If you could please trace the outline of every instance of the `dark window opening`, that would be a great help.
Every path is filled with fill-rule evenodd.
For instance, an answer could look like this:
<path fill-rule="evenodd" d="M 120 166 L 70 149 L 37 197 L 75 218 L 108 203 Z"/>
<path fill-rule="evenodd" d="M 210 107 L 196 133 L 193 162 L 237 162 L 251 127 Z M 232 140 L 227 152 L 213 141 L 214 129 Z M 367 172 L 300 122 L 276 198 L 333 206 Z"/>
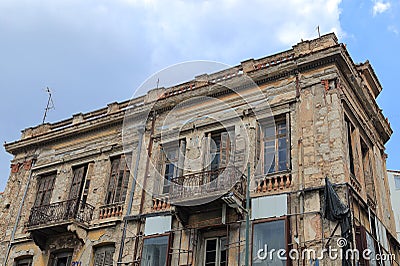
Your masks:
<path fill-rule="evenodd" d="M 55 252 L 50 255 L 49 266 L 69 266 L 71 265 L 72 255 L 72 251 L 68 251 L 64 252 L 59 252 L 55 253 Z"/>
<path fill-rule="evenodd" d="M 218 238 L 213 238 L 205 239 L 205 250 L 204 265 L 207 266 L 226 266 L 227 264 L 227 257 L 228 253 L 227 244 L 227 238 L 225 237 L 220 237 Z"/>
<path fill-rule="evenodd" d="M 16 258 L 14 264 L 14 266 L 32 266 L 33 264 L 33 260 L 32 256 L 26 257 L 26 256 L 24 257 Z"/>

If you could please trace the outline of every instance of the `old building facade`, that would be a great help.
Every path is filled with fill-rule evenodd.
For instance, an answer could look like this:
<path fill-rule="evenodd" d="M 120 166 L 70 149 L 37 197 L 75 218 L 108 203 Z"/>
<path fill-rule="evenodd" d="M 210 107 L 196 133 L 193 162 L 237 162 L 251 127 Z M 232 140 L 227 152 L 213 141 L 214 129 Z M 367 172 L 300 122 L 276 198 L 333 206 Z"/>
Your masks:
<path fill-rule="evenodd" d="M 397 238 L 400 242 L 400 211 L 399 207 L 400 201 L 400 171 L 396 170 L 388 170 L 388 182 L 390 190 L 390 196 L 394 214 L 394 218 L 396 225 Z"/>
<path fill-rule="evenodd" d="M 20 140 L 5 145 L 6 150 L 14 155 L 9 178 L 0 208 L 0 265 L 246 265 L 246 257 L 250 265 L 315 265 L 342 265 L 342 259 L 324 255 L 323 250 L 371 249 L 372 262 L 362 257 L 348 259 L 355 265 L 398 265 L 398 243 L 387 181 L 385 145 L 393 131 L 375 101 L 382 89 L 370 63 L 355 64 L 343 44 L 338 43 L 335 34 L 328 34 L 316 39 L 299 43 L 287 51 L 256 60 L 246 60 L 239 65 L 216 73 L 201 75 L 188 82 L 167 88 L 158 88 L 130 101 L 110 104 L 105 108 L 85 114 L 78 114 L 67 120 L 25 129 Z M 329 215 L 328 197 L 335 200 L 337 194 L 344 207 L 336 220 Z M 286 260 L 277 252 L 270 254 L 266 251 L 284 249 Z M 329 195 L 326 183 L 329 179 L 335 193 Z M 315 251 L 315 255 L 305 256 L 310 250 Z"/>

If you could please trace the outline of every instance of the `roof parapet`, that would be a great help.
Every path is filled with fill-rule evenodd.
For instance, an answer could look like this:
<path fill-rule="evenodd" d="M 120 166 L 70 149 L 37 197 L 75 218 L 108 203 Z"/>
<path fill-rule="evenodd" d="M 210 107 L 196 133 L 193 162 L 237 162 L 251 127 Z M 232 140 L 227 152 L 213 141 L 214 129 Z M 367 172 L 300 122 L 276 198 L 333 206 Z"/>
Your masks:
<path fill-rule="evenodd" d="M 293 49 L 296 57 L 314 52 L 338 45 L 338 39 L 334 33 L 329 33 L 318 38 L 310 40 L 303 41 L 293 46 Z"/>

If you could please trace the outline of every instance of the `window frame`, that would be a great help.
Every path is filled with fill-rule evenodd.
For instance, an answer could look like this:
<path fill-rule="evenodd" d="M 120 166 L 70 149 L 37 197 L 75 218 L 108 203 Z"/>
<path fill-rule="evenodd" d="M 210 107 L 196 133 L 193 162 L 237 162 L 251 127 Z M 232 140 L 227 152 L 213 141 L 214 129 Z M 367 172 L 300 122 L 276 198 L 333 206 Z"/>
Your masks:
<path fill-rule="evenodd" d="M 221 263 L 221 252 L 223 251 L 221 248 L 221 242 L 222 242 L 224 238 L 225 240 L 228 244 L 228 237 L 226 236 L 217 236 L 213 237 L 210 237 L 204 238 L 204 248 L 203 259 L 204 265 L 206 264 L 207 250 L 207 241 L 214 240 L 216 240 L 216 249 L 215 251 L 216 255 L 215 266 L 219 266 Z M 229 256 L 229 248 L 225 247 L 226 254 L 225 257 L 225 265 L 227 265 Z"/>
<path fill-rule="evenodd" d="M 176 140 L 172 140 L 165 143 L 160 143 L 158 152 L 159 152 L 158 160 L 157 165 L 157 171 L 159 171 L 160 178 L 161 182 L 157 182 L 155 186 L 155 194 L 164 195 L 170 193 L 171 181 L 172 179 L 183 176 L 186 150 L 186 138 L 181 138 Z M 166 169 L 167 165 L 173 165 L 173 171 L 172 176 L 167 176 Z M 175 150 L 175 157 L 174 161 L 170 161 L 170 158 L 167 156 L 169 151 Z"/>
<path fill-rule="evenodd" d="M 262 120 L 258 122 L 259 132 L 259 143 L 256 143 L 256 145 L 260 145 L 260 153 L 259 157 L 261 164 L 260 171 L 262 175 L 271 175 L 283 172 L 291 171 L 291 153 L 290 129 L 290 112 L 286 112 L 279 115 L 274 116 L 272 121 L 272 118 Z M 272 163 L 267 170 L 265 149 L 267 142 L 273 142 L 274 142 L 274 169 L 275 170 L 271 171 Z M 285 169 L 279 169 L 280 160 L 279 155 L 280 148 L 279 141 L 282 137 L 286 139 L 286 157 L 285 161 L 286 165 Z M 274 130 L 274 137 L 265 137 L 266 128 L 273 126 Z M 278 125 L 284 122 L 286 131 L 287 132 L 279 134 L 278 131 Z"/>
<path fill-rule="evenodd" d="M 63 249 L 61 250 L 56 250 L 50 253 L 48 265 L 51 266 L 56 266 L 57 260 L 61 258 L 67 258 L 67 263 L 69 262 L 71 263 L 72 261 L 74 249 Z"/>
<path fill-rule="evenodd" d="M 172 236 L 171 238 L 171 233 L 165 233 L 163 234 L 158 234 L 146 236 L 143 237 L 142 246 L 140 254 L 140 262 L 139 266 L 143 265 L 142 264 L 143 258 L 143 252 L 145 245 L 145 240 L 148 239 L 159 238 L 163 237 L 167 237 L 167 243 L 166 258 L 166 262 L 165 266 L 170 266 L 171 264 L 171 256 L 170 252 L 171 248 L 171 242 Z"/>
<path fill-rule="evenodd" d="M 217 171 L 232 165 L 234 163 L 234 159 L 235 135 L 235 126 L 231 126 L 226 128 L 220 128 L 210 131 L 205 132 L 204 136 L 206 140 L 203 150 L 204 157 L 203 162 L 203 171 Z M 212 140 L 216 138 L 220 139 L 219 140 L 219 145 L 215 151 L 215 155 L 219 154 L 218 155 L 218 162 L 217 167 L 213 167 L 213 161 L 215 160 L 214 151 L 211 144 L 216 142 Z M 225 148 L 223 148 L 224 142 L 225 140 Z M 223 134 L 227 134 L 224 137 Z"/>
<path fill-rule="evenodd" d="M 13 266 L 24 266 L 22 265 L 20 264 L 23 263 L 25 264 L 28 263 L 28 266 L 32 266 L 33 264 L 33 256 L 31 255 L 27 255 L 29 256 L 23 256 L 15 258 L 14 261 Z"/>
<path fill-rule="evenodd" d="M 288 255 L 289 248 L 289 244 L 290 240 L 289 241 L 290 233 L 290 220 L 288 216 L 284 216 L 280 217 L 267 218 L 263 219 L 255 220 L 252 222 L 251 239 L 251 249 L 250 253 L 251 259 L 250 265 L 253 265 L 253 254 L 255 246 L 254 243 L 254 234 L 255 230 L 254 229 L 255 225 L 265 223 L 280 221 L 284 221 L 284 230 L 285 232 L 284 237 L 285 245 L 286 255 Z M 290 257 L 287 256 L 285 263 L 287 265 L 291 265 L 290 262 Z"/>

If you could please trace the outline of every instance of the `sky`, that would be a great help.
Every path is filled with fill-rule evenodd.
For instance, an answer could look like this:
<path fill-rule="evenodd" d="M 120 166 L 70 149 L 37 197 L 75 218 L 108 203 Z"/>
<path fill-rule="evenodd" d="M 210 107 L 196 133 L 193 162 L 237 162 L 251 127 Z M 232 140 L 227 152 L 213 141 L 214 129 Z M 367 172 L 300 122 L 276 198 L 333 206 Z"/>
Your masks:
<path fill-rule="evenodd" d="M 204 1 L 188 0 L 142 0 L 57 0 L 0 0 L 0 142 L 11 142 L 20 138 L 21 129 L 41 124 L 48 96 L 44 88 L 49 87 L 52 91 L 55 109 L 49 111 L 46 122 L 54 122 L 71 117 L 75 113 L 87 112 L 104 107 L 109 103 L 130 99 L 137 88 L 152 74 L 171 65 L 192 60 L 210 60 L 229 65 L 236 65 L 249 58 L 258 58 L 289 49 L 299 41 L 318 37 L 317 25 L 322 33 L 335 32 L 341 42 L 345 43 L 356 64 L 369 59 L 384 89 L 377 100 L 385 115 L 389 118 L 394 134 L 386 146 L 388 155 L 387 168 L 400 169 L 400 153 L 395 152 L 400 143 L 400 116 L 398 110 L 398 102 L 400 98 L 398 66 L 400 41 L 400 0 L 368 0 L 362 1 L 342 0 L 290 0 L 286 1 L 262 0 L 247 1 L 239 0 Z M 10 171 L 10 161 L 12 157 L 2 148 L 0 152 L 0 191 L 4 190 Z"/>

